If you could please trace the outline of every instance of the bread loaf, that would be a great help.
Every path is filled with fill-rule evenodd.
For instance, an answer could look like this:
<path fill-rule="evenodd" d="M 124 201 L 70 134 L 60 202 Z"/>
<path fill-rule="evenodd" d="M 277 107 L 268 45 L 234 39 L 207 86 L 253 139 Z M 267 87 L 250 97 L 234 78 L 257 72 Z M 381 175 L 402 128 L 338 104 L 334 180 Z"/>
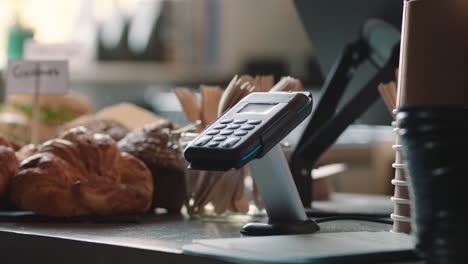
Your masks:
<path fill-rule="evenodd" d="M 66 131 L 61 137 L 46 142 L 39 146 L 37 153 L 24 160 L 21 164 L 12 180 L 11 189 L 11 199 L 19 208 L 32 211 L 42 215 L 51 216 L 109 215 L 118 214 L 141 213 L 145 212 L 150 208 L 153 189 L 153 182 L 150 172 L 143 162 L 131 155 L 120 150 L 113 139 L 109 135 L 91 133 L 83 127 L 78 127 Z"/>

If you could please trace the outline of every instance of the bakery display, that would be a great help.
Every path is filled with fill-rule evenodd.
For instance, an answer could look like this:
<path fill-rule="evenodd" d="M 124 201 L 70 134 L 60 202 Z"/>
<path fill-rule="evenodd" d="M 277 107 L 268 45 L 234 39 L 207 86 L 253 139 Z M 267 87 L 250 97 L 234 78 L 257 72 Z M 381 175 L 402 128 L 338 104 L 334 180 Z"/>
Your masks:
<path fill-rule="evenodd" d="M 167 120 L 161 120 L 134 131 L 118 142 L 118 146 L 124 151 L 129 153 L 140 159 L 147 165 L 151 172 L 155 183 L 154 194 L 152 207 L 166 208 L 170 211 L 179 211 L 186 200 L 187 196 L 183 161 L 180 155 L 179 149 L 171 147 L 171 138 L 170 131 L 175 130 L 178 126 Z"/>
<path fill-rule="evenodd" d="M 31 116 L 31 96 L 13 94 L 0 108 L 0 134 L 7 137 L 0 137 L 0 166 L 7 169 L 0 171 L 0 202 L 10 200 L 18 208 L 46 216 L 63 217 L 94 215 L 115 215 L 143 213 L 153 208 L 164 208 L 171 212 L 179 212 L 185 204 L 189 214 L 204 212 L 209 205 L 214 213 L 221 214 L 227 211 L 245 213 L 249 211 L 250 200 L 260 209 L 262 204 L 255 185 L 251 180 L 249 167 L 225 172 L 187 171 L 185 162 L 181 154 L 183 144 L 179 141 L 185 132 L 195 133 L 200 131 L 244 97 L 253 92 L 284 91 L 302 91 L 301 81 L 291 77 L 285 77 L 275 84 L 272 76 L 235 76 L 225 90 L 217 86 L 201 85 L 199 98 L 188 88 L 175 88 L 174 92 L 191 124 L 184 128 L 145 109 L 130 103 L 112 105 L 93 113 L 89 103 L 74 93 L 66 95 L 40 95 L 42 144 L 37 145 L 29 144 Z M 10 139 L 20 139 L 20 144 Z"/>
<path fill-rule="evenodd" d="M 39 146 L 37 153 L 23 160 L 11 182 L 11 190 L 10 197 L 16 206 L 24 210 L 29 210 L 41 215 L 50 216 L 112 215 L 121 214 L 144 213 L 150 208 L 153 192 L 153 180 L 150 172 L 144 163 L 130 154 L 122 151 L 118 148 L 116 143 L 110 136 L 102 134 L 94 134 L 83 127 L 77 127 L 67 131 L 58 138 L 46 142 Z"/>

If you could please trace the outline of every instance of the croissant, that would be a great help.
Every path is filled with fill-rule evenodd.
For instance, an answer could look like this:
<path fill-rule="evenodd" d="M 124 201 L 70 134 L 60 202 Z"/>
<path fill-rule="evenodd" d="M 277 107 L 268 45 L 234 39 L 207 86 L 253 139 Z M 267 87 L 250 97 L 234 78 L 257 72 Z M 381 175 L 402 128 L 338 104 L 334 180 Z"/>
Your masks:
<path fill-rule="evenodd" d="M 5 207 L 8 203 L 8 195 L 10 183 L 11 179 L 19 165 L 19 161 L 16 157 L 14 150 L 8 147 L 0 145 L 0 207 Z"/>
<path fill-rule="evenodd" d="M 146 211 L 150 208 L 153 191 L 153 182 L 150 172 L 143 162 L 118 148 L 115 141 L 108 135 L 91 133 L 83 127 L 77 127 L 64 132 L 61 137 L 46 142 L 39 146 L 37 153 L 25 159 L 21 164 L 12 180 L 11 187 L 11 199 L 17 207 L 35 212 L 42 215 L 51 216 L 109 215 L 116 214 L 141 213 Z"/>
<path fill-rule="evenodd" d="M 20 162 L 33 155 L 37 153 L 38 151 L 38 145 L 30 144 L 26 144 L 28 145 L 25 145 L 15 152 L 18 159 Z"/>
<path fill-rule="evenodd" d="M 19 150 L 21 147 L 22 146 L 18 143 L 5 137 L 0 135 L 0 146 L 3 146 L 8 147 L 14 150 L 15 151 Z"/>

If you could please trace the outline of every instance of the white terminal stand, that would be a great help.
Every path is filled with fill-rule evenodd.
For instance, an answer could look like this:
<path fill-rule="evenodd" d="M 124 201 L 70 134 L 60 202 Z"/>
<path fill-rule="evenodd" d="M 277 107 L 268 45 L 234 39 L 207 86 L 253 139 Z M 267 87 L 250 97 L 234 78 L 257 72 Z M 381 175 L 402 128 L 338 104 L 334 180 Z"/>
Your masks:
<path fill-rule="evenodd" d="M 319 230 L 319 226 L 312 220 L 308 220 L 302 203 L 290 171 L 289 166 L 281 146 L 278 144 L 273 148 L 262 158 L 251 161 L 250 164 L 252 175 L 257 186 L 266 209 L 269 219 L 269 223 L 250 223 L 246 225 L 241 229 L 241 233 L 245 235 L 271 235 L 302 234 L 313 233 Z"/>

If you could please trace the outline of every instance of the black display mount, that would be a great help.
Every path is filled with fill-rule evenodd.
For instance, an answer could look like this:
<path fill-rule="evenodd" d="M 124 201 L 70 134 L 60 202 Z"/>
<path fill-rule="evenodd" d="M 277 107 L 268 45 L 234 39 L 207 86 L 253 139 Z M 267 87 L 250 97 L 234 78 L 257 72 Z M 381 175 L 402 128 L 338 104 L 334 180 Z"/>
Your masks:
<path fill-rule="evenodd" d="M 307 208 L 311 208 L 312 198 L 312 183 L 311 172 L 320 156 L 331 146 L 349 125 L 350 125 L 366 111 L 372 104 L 378 100 L 380 96 L 377 88 L 379 84 L 395 80 L 395 72 L 399 65 L 400 43 L 398 42 L 394 44 L 389 57 L 382 65 L 378 65 L 372 58 L 372 49 L 366 40 L 361 38 L 356 41 L 352 42 L 346 46 L 343 52 L 336 61 L 322 88 L 323 93 L 319 102 L 309 122 L 305 128 L 296 148 L 291 155 L 290 164 L 292 175 L 300 195 L 303 206 Z M 337 112 L 337 106 L 354 74 L 356 68 L 367 60 L 376 65 L 379 70 L 375 76 L 362 88 Z"/>

